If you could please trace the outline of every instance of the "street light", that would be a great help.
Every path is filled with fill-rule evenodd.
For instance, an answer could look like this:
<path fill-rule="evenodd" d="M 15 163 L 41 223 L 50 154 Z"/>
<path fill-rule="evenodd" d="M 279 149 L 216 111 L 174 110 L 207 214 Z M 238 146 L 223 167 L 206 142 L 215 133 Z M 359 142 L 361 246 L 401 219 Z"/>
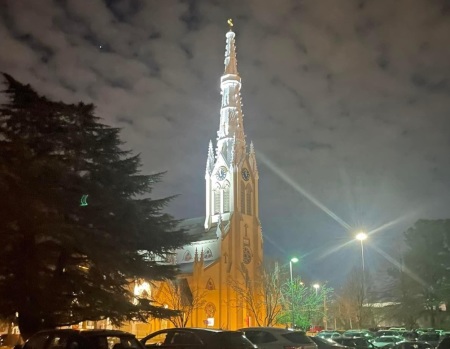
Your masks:
<path fill-rule="evenodd" d="M 365 300 L 365 296 L 366 292 L 365 287 L 365 270 L 364 251 L 364 246 L 363 241 L 367 239 L 368 237 L 369 236 L 365 233 L 361 231 L 356 235 L 356 239 L 360 241 L 361 250 L 362 268 L 362 299 L 363 303 Z M 360 319 L 360 324 L 359 324 L 361 327 L 361 316 Z"/>
<path fill-rule="evenodd" d="M 289 263 L 290 263 L 290 280 L 292 284 L 293 281 L 293 277 L 292 264 L 295 263 L 296 263 L 300 260 L 296 257 L 295 257 L 291 258 L 291 259 Z"/>
<path fill-rule="evenodd" d="M 292 316 L 291 314 L 292 320 L 292 328 L 294 328 L 294 324 L 295 320 L 294 315 L 294 293 L 293 276 L 292 265 L 293 263 L 297 263 L 300 260 L 296 257 L 292 257 L 294 258 L 291 258 L 289 263 L 290 265 L 290 272 L 291 290 L 291 310 Z"/>
<path fill-rule="evenodd" d="M 316 296 L 318 295 L 318 290 L 320 287 L 321 286 L 317 283 L 312 286 L 315 288 Z"/>
<path fill-rule="evenodd" d="M 365 269 L 364 252 L 364 248 L 363 241 L 367 239 L 368 235 L 367 234 L 363 232 L 359 232 L 356 236 L 356 239 L 360 241 L 361 249 L 362 267 L 363 274 L 365 273 Z"/>

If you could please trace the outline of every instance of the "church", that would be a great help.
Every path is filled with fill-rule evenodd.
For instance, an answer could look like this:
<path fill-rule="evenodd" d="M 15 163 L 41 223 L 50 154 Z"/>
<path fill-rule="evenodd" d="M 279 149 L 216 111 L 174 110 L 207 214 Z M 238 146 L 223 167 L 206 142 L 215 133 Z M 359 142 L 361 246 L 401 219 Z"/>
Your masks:
<path fill-rule="evenodd" d="M 178 265 L 180 269 L 179 277 L 173 284 L 163 283 L 149 286 L 144 282 L 136 284 L 135 293 L 147 292 L 158 303 L 172 309 L 190 309 L 176 325 L 167 320 L 153 319 L 143 328 L 134 324 L 130 329 L 139 336 L 141 331 L 148 333 L 164 328 L 176 326 L 233 329 L 251 326 L 256 324 L 242 296 L 232 285 L 245 284 L 245 280 L 255 280 L 263 261 L 263 242 L 261 225 L 258 212 L 258 171 L 253 143 L 247 144 L 244 128 L 241 93 L 242 82 L 237 67 L 235 36 L 230 21 L 230 29 L 226 34 L 226 44 L 224 66 L 224 72 L 220 79 L 221 99 L 220 116 L 216 142 L 210 141 L 206 160 L 205 183 L 206 200 L 205 217 L 184 220 L 182 227 L 190 234 L 194 234 L 200 237 L 197 241 L 178 250 L 168 257 L 166 262 Z"/>

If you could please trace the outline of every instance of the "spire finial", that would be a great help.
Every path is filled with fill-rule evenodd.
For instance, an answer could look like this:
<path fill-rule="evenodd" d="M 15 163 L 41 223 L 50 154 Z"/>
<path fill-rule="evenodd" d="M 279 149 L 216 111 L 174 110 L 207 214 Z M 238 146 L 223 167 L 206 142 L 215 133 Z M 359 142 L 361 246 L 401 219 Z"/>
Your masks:
<path fill-rule="evenodd" d="M 231 18 L 227 20 L 227 24 L 229 25 L 229 30 L 232 31 L 232 27 L 234 26 L 233 21 Z"/>

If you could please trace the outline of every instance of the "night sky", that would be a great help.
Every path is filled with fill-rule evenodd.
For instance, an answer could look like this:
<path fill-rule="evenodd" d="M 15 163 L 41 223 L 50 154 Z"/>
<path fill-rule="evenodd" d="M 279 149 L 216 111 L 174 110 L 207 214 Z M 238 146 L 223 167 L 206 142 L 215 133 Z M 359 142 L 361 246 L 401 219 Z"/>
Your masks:
<path fill-rule="evenodd" d="M 287 262 L 291 256 L 303 256 L 294 272 L 315 281 L 336 283 L 354 266 L 361 262 L 359 243 L 351 242 L 357 230 L 373 231 L 366 243 L 366 266 L 374 271 L 403 231 L 420 218 L 450 218 L 450 2 L 442 0 L 314 1 L 260 0 L 192 1 L 2 0 L 0 4 L 0 69 L 52 98 L 69 102 L 95 102 L 98 115 L 111 125 L 121 127 L 126 146 L 141 154 L 144 173 L 168 172 L 152 194 L 156 197 L 180 194 L 167 209 L 179 219 L 205 215 L 205 170 L 208 142 L 215 139 L 219 124 L 220 93 L 219 80 L 222 72 L 228 18 L 234 18 L 239 71 L 243 81 L 244 124 L 248 142 L 254 141 L 260 176 L 260 214 L 265 240 L 266 254 Z"/>

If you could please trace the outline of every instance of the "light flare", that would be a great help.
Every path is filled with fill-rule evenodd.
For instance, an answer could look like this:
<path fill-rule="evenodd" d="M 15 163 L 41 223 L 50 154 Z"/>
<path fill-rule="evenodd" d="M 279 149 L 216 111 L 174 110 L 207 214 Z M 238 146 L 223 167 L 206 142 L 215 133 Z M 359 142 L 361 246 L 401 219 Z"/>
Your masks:
<path fill-rule="evenodd" d="M 291 178 L 283 172 L 276 166 L 263 154 L 260 152 L 258 158 L 272 171 L 276 174 L 282 179 L 299 193 L 306 198 L 341 225 L 343 227 L 348 230 L 352 230 L 352 227 L 328 208 L 312 195 L 309 193 Z"/>

